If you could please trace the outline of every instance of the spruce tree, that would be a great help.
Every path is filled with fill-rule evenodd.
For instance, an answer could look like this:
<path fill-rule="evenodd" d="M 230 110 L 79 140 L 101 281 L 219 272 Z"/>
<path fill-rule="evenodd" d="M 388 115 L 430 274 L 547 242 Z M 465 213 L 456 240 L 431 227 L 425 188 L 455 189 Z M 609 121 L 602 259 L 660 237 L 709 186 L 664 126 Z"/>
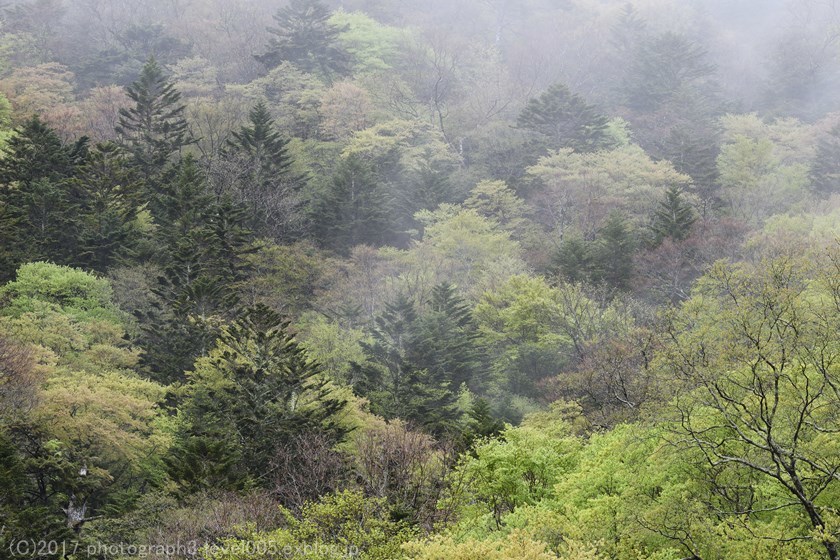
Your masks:
<path fill-rule="evenodd" d="M 569 235 L 563 239 L 552 260 L 552 266 L 559 276 L 567 282 L 574 283 L 580 283 L 592 280 L 596 264 L 594 252 L 592 244 L 579 235 Z"/>
<path fill-rule="evenodd" d="M 539 97 L 529 100 L 517 119 L 517 127 L 537 133 L 540 143 L 550 150 L 557 150 L 563 148 L 571 148 L 578 152 L 589 152 L 609 147 L 612 141 L 607 133 L 609 119 L 598 112 L 594 106 L 587 104 L 584 98 L 571 92 L 564 84 L 554 84 Z"/>
<path fill-rule="evenodd" d="M 120 138 L 121 145 L 130 153 L 135 163 L 142 171 L 147 180 L 157 177 L 176 152 L 193 141 L 190 136 L 185 114 L 185 107 L 181 102 L 181 95 L 167 77 L 155 59 L 151 56 L 144 66 L 138 79 L 125 89 L 127 94 L 134 103 L 133 107 L 121 109 L 116 130 Z"/>
<path fill-rule="evenodd" d="M 249 208 L 251 228 L 255 231 L 286 240 L 300 233 L 303 202 L 299 193 L 305 182 L 305 177 L 293 173 L 292 168 L 293 161 L 288 148 L 288 141 L 278 132 L 266 104 L 260 101 L 250 112 L 248 124 L 233 132 L 224 153 L 228 165 L 234 168 L 235 186 L 231 194 L 237 202 Z"/>
<path fill-rule="evenodd" d="M 115 144 L 98 144 L 88 159 L 79 169 L 71 183 L 76 206 L 78 225 L 78 251 L 73 260 L 73 264 L 103 273 L 121 258 L 130 258 L 139 234 L 132 226 L 142 202 L 142 183 L 122 152 Z"/>
<path fill-rule="evenodd" d="M 159 223 L 155 238 L 159 251 L 156 257 L 162 273 L 154 290 L 157 300 L 155 307 L 140 314 L 144 341 L 141 361 L 157 380 L 168 382 L 179 379 L 197 357 L 206 352 L 215 335 L 215 325 L 219 319 L 231 317 L 238 303 L 238 287 L 248 272 L 244 257 L 253 251 L 253 236 L 245 224 L 246 216 L 242 208 L 224 199 L 218 203 L 208 191 L 204 176 L 200 173 L 194 160 L 188 156 L 177 165 L 175 179 L 162 186 L 159 196 L 155 198 Z"/>
<path fill-rule="evenodd" d="M 340 45 L 339 34 L 344 30 L 328 22 L 331 14 L 327 7 L 317 0 L 291 0 L 288 6 L 282 8 L 274 15 L 275 27 L 267 28 L 270 35 L 266 53 L 255 57 L 271 70 L 286 60 L 305 72 L 319 74 L 328 79 L 335 75 L 344 75 L 350 70 L 351 55 Z"/>
<path fill-rule="evenodd" d="M 367 358 L 365 364 L 353 364 L 355 385 L 359 393 L 369 398 L 374 412 L 388 418 L 402 418 L 415 423 L 436 434 L 452 431 L 455 427 L 458 415 L 457 404 L 457 389 L 447 377 L 454 373 L 441 368 L 450 365 L 443 360 L 436 362 L 429 358 L 429 350 L 436 340 L 423 340 L 418 316 L 412 302 L 402 294 L 395 302 L 387 304 L 383 313 L 375 321 L 375 326 L 371 333 L 373 342 L 361 344 Z M 424 368 L 424 360 L 434 369 Z"/>
<path fill-rule="evenodd" d="M 811 184 L 814 191 L 823 196 L 827 196 L 840 192 L 840 125 L 837 125 L 824 137 L 819 141 L 816 157 L 811 169 Z"/>
<path fill-rule="evenodd" d="M 345 254 L 353 247 L 360 244 L 380 245 L 386 242 L 392 229 L 388 200 L 370 165 L 359 156 L 351 155 L 341 162 L 327 191 L 315 205 L 314 216 L 316 231 L 323 246 Z"/>
<path fill-rule="evenodd" d="M 277 129 L 266 104 L 261 100 L 249 111 L 249 123 L 240 127 L 239 131 L 232 132 L 232 138 L 227 141 L 227 153 L 244 156 L 251 165 L 247 170 L 250 182 L 261 187 L 270 185 L 282 177 L 293 179 L 291 171 L 292 159 L 288 149 L 288 140 L 282 137 Z"/>
<path fill-rule="evenodd" d="M 474 391 L 479 388 L 480 382 L 478 375 L 480 364 L 477 327 L 474 323 L 470 309 L 451 284 L 443 283 L 434 287 L 429 310 L 420 317 L 417 328 L 418 338 L 413 358 L 418 368 L 426 370 L 441 382 L 446 382 L 452 391 L 458 391 L 464 384 Z"/>
<path fill-rule="evenodd" d="M 320 434 L 333 444 L 340 442 L 347 431 L 338 420 L 346 403 L 334 395 L 319 365 L 310 358 L 289 332 L 289 324 L 264 305 L 246 311 L 241 318 L 222 328 L 218 339 L 207 360 L 197 364 L 185 391 L 187 397 L 181 408 L 187 422 L 177 438 L 171 465 L 175 478 L 198 489 L 208 483 L 191 479 L 197 475 L 230 485 L 263 484 L 280 449 L 288 449 L 295 438 L 303 434 Z M 207 451 L 210 457 L 201 457 Z"/>
<path fill-rule="evenodd" d="M 666 32 L 646 39 L 641 43 L 632 63 L 628 68 L 628 74 L 623 85 L 623 89 L 627 103 L 631 108 L 643 111 L 654 111 L 679 91 L 710 77 L 715 71 L 715 66 L 707 62 L 708 54 L 706 50 L 682 35 L 672 32 Z"/>
<path fill-rule="evenodd" d="M 695 214 L 692 208 L 684 199 L 680 187 L 671 187 L 665 194 L 665 198 L 654 212 L 651 228 L 654 236 L 654 241 L 657 245 L 667 238 L 677 241 L 685 240 L 690 235 L 692 227 L 696 220 Z"/>
<path fill-rule="evenodd" d="M 71 145 L 64 145 L 55 132 L 35 116 L 23 124 L 8 142 L 0 159 L 0 237 L 3 241 L 0 251 L 0 279 L 9 279 L 19 264 L 25 261 L 48 260 L 64 264 L 71 262 L 78 250 L 77 243 L 78 218 L 77 203 L 72 194 L 69 182 L 75 171 L 87 156 L 87 139 L 83 138 Z"/>
<path fill-rule="evenodd" d="M 719 170 L 717 162 L 720 151 L 720 140 L 717 133 L 710 128 L 694 126 L 679 126 L 671 129 L 661 148 L 661 152 L 664 158 L 672 163 L 676 170 L 691 177 L 692 181 L 691 191 L 699 197 L 705 206 L 718 204 L 719 176 Z"/>
<path fill-rule="evenodd" d="M 633 260 L 636 248 L 636 244 L 626 218 L 618 212 L 612 212 L 599 231 L 595 249 L 596 271 L 595 281 L 599 281 L 612 288 L 624 291 L 629 289 L 633 274 Z"/>

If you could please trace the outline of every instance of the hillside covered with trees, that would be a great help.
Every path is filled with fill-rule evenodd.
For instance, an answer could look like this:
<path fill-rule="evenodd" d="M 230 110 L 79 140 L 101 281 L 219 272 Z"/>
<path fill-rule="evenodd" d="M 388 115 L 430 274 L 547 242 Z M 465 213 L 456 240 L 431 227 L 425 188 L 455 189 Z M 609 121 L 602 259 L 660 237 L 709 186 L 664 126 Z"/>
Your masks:
<path fill-rule="evenodd" d="M 840 560 L 840 5 L 832 0 L 416 0 L 16 0 L 0 6 L 0 558 L 132 559 L 607 560 Z"/>

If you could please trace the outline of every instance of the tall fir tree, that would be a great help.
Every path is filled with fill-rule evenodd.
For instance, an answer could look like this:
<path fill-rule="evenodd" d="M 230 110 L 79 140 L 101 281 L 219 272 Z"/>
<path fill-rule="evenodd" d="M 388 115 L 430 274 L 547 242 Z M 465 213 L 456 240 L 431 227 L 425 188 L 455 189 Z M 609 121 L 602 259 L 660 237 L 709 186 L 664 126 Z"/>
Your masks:
<path fill-rule="evenodd" d="M 454 392 L 467 385 L 474 393 L 482 387 L 478 374 L 480 367 L 480 357 L 478 343 L 478 332 L 469 307 L 457 293 L 455 287 L 447 283 L 443 283 L 434 287 L 430 304 L 430 309 L 419 318 L 417 326 L 417 343 L 413 358 L 418 368 L 426 370 L 437 379 L 446 383 Z"/>
<path fill-rule="evenodd" d="M 253 236 L 245 224 L 246 214 L 243 209 L 225 199 L 217 203 L 207 189 L 205 178 L 199 171 L 196 163 L 190 156 L 178 163 L 175 179 L 164 185 L 155 202 L 158 206 L 159 221 L 155 240 L 160 250 L 156 258 L 163 271 L 154 290 L 157 300 L 153 308 L 139 314 L 143 326 L 144 340 L 141 362 L 157 380 L 168 382 L 180 379 L 196 358 L 206 352 L 215 337 L 215 328 L 219 320 L 231 317 L 237 308 L 239 284 L 248 274 L 245 256 L 253 252 Z"/>
<path fill-rule="evenodd" d="M 264 305 L 246 311 L 241 318 L 222 328 L 214 348 L 208 357 L 198 362 L 185 389 L 185 400 L 181 407 L 184 420 L 169 461 L 172 476 L 190 489 L 200 489 L 219 484 L 226 486 L 265 485 L 277 454 L 301 434 L 319 434 L 332 444 L 340 442 L 348 431 L 340 424 L 340 414 L 346 403 L 334 395 L 319 365 L 310 358 L 289 332 L 289 324 Z"/>
<path fill-rule="evenodd" d="M 823 196 L 831 195 L 840 192 L 840 125 L 836 125 L 819 142 L 815 159 L 811 169 L 811 184 L 814 191 Z"/>
<path fill-rule="evenodd" d="M 664 158 L 671 162 L 676 170 L 691 177 L 692 181 L 691 191 L 699 197 L 704 209 L 714 207 L 719 204 L 718 192 L 719 188 L 719 170 L 717 162 L 720 151 L 720 140 L 719 135 L 713 128 L 702 126 L 678 126 L 671 129 L 660 151 Z"/>
<path fill-rule="evenodd" d="M 374 412 L 388 418 L 404 418 L 436 434 L 446 433 L 455 429 L 459 413 L 457 409 L 457 389 L 447 377 L 453 373 L 442 368 L 449 365 L 445 360 L 431 357 L 430 352 L 434 341 L 429 339 L 423 340 L 418 316 L 412 301 L 404 295 L 400 295 L 393 303 L 386 304 L 385 310 L 375 321 L 371 334 L 373 342 L 361 344 L 367 358 L 364 364 L 353 364 L 356 390 L 371 400 L 371 407 Z"/>
<path fill-rule="evenodd" d="M 315 205 L 314 214 L 316 233 L 324 246 L 345 254 L 353 247 L 360 244 L 380 245 L 386 242 L 392 230 L 392 223 L 389 213 L 389 201 L 370 165 L 359 156 L 351 154 L 341 162 L 327 191 Z"/>
<path fill-rule="evenodd" d="M 127 95 L 134 103 L 133 107 L 120 109 L 118 123 L 116 128 L 121 144 L 131 155 L 135 163 L 141 170 L 151 187 L 155 187 L 153 179 L 159 176 L 174 154 L 193 142 L 185 116 L 185 106 L 181 101 L 181 94 L 176 90 L 172 81 L 166 77 L 163 70 L 152 56 L 144 66 L 138 79 L 126 88 Z"/>
<path fill-rule="evenodd" d="M 654 243 L 658 245 L 662 240 L 669 238 L 675 241 L 683 241 L 690 235 L 692 227 L 696 221 L 696 215 L 690 204 L 686 202 L 679 187 L 671 187 L 665 194 L 665 199 L 659 203 L 658 207 L 654 212 L 651 227 L 654 238 Z"/>
<path fill-rule="evenodd" d="M 135 170 L 130 166 L 124 153 L 114 144 L 99 144 L 90 152 L 90 156 L 71 181 L 73 196 L 77 203 L 76 209 L 78 224 L 78 251 L 73 260 L 73 264 L 103 273 L 111 266 L 120 260 L 135 256 L 133 250 L 140 237 L 134 223 L 143 202 L 142 195 L 143 186 Z"/>
<path fill-rule="evenodd" d="M 87 156 L 87 139 L 83 138 L 71 145 L 64 145 L 54 131 L 35 115 L 22 125 L 4 148 L 0 163 L 0 237 L 3 241 L 0 251 L 0 278 L 9 279 L 22 261 L 49 260 L 64 264 L 69 263 L 77 252 L 77 236 L 78 224 L 77 203 L 72 194 L 69 182 L 78 166 L 82 164 Z"/>
<path fill-rule="evenodd" d="M 610 119 L 598 112 L 594 106 L 588 104 L 582 96 L 572 93 L 564 84 L 554 84 L 540 96 L 529 100 L 517 119 L 518 128 L 530 130 L 538 135 L 538 142 L 550 150 L 557 150 L 563 148 L 571 148 L 578 152 L 589 152 L 608 147 L 613 143 L 606 130 Z"/>
<path fill-rule="evenodd" d="M 265 103 L 261 101 L 249 112 L 249 122 L 233 132 L 224 151 L 227 163 L 234 171 L 233 188 L 230 193 L 238 203 L 249 208 L 251 226 L 254 231 L 286 241 L 292 239 L 301 233 L 304 202 L 300 194 L 307 178 L 292 171 L 293 160 L 288 147 L 288 141 L 279 132 Z"/>
<path fill-rule="evenodd" d="M 334 25 L 329 21 L 331 14 L 328 8 L 318 0 L 291 0 L 288 6 L 282 8 L 274 15 L 275 27 L 269 27 L 270 38 L 265 53 L 256 57 L 262 63 L 271 70 L 286 60 L 306 72 L 320 75 L 328 79 L 346 74 L 350 70 L 351 56 L 341 45 L 339 36 L 343 29 Z"/>
<path fill-rule="evenodd" d="M 612 212 L 599 231 L 595 249 L 596 274 L 595 279 L 612 288 L 623 291 L 629 290 L 633 275 L 633 263 L 636 247 L 635 239 L 625 216 L 618 212 Z"/>

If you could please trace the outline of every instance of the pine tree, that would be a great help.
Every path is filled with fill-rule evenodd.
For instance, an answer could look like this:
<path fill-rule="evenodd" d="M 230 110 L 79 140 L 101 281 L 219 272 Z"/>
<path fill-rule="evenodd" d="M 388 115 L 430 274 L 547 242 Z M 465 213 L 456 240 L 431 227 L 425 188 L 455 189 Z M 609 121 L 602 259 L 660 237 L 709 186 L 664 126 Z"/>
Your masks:
<path fill-rule="evenodd" d="M 228 140 L 224 156 L 228 159 L 228 164 L 236 168 L 235 188 L 232 193 L 237 202 L 249 208 L 251 215 L 250 223 L 252 230 L 288 240 L 300 232 L 303 203 L 299 193 L 307 178 L 292 172 L 293 161 L 288 148 L 288 142 L 277 130 L 268 108 L 263 102 L 259 102 L 249 113 L 249 124 L 232 133 L 232 138 Z"/>
<path fill-rule="evenodd" d="M 413 360 L 418 368 L 426 370 L 440 382 L 446 382 L 452 391 L 458 391 L 464 384 L 476 391 L 481 380 L 477 379 L 480 363 L 477 327 L 474 322 L 468 305 L 458 296 L 454 287 L 446 282 L 434 287 L 429 311 L 423 314 L 419 321 L 417 330 L 418 338 Z"/>
<path fill-rule="evenodd" d="M 36 116 L 24 123 L 9 141 L 0 160 L 0 237 L 3 241 L 0 251 L 0 279 L 9 279 L 22 261 L 49 260 L 60 263 L 69 263 L 77 252 L 78 215 L 69 184 L 70 179 L 87 155 L 87 138 L 82 138 L 73 145 L 65 146 L 53 131 Z"/>
<path fill-rule="evenodd" d="M 391 220 L 388 214 L 388 201 L 370 165 L 357 155 L 351 155 L 342 161 L 327 192 L 316 205 L 314 215 L 316 231 L 323 245 L 334 250 L 345 253 L 355 246 L 361 244 L 380 245 L 385 243 L 391 230 Z"/>
<path fill-rule="evenodd" d="M 288 6 L 280 9 L 274 16 L 276 26 L 267 29 L 271 35 L 266 53 L 255 57 L 270 70 L 286 60 L 306 72 L 319 74 L 328 79 L 335 75 L 344 75 L 349 71 L 351 58 L 348 52 L 340 45 L 339 36 L 343 29 L 328 22 L 331 14 L 327 7 L 317 0 L 291 0 Z"/>
<path fill-rule="evenodd" d="M 636 244 L 626 219 L 623 215 L 617 212 L 612 212 L 598 233 L 595 257 L 597 274 L 594 280 L 602 282 L 612 288 L 624 291 L 629 289 L 633 274 L 633 260 L 636 248 Z"/>
<path fill-rule="evenodd" d="M 816 157 L 811 169 L 811 177 L 812 189 L 821 195 L 825 196 L 840 192 L 840 125 L 837 125 L 824 137 L 819 141 Z"/>
<path fill-rule="evenodd" d="M 458 357 L 438 346 L 445 355 L 433 356 L 435 346 L 447 344 L 435 336 L 446 334 L 432 323 L 431 328 L 423 329 L 413 303 L 404 295 L 400 295 L 395 302 L 387 304 L 383 313 L 375 321 L 375 326 L 371 333 L 374 342 L 361 344 L 367 358 L 365 364 L 353 364 L 355 385 L 359 393 L 370 398 L 372 411 L 387 418 L 401 418 L 414 422 L 436 434 L 452 431 L 455 427 L 458 415 L 457 404 L 457 388 L 453 383 L 452 376 L 470 377 L 469 364 L 470 355 Z M 461 321 L 466 328 L 467 321 L 455 297 L 449 300 L 452 322 Z M 455 351 L 455 346 L 448 349 Z"/>
<path fill-rule="evenodd" d="M 692 227 L 696 220 L 695 214 L 692 208 L 684 199 L 680 187 L 671 187 L 665 194 L 665 199 L 659 203 L 658 207 L 654 213 L 651 228 L 654 235 L 654 241 L 657 245 L 667 238 L 677 241 L 685 240 L 690 235 Z"/>
<path fill-rule="evenodd" d="M 181 102 L 181 95 L 152 56 L 145 64 L 137 81 L 126 88 L 127 94 L 134 103 L 133 107 L 120 110 L 119 120 L 116 129 L 122 145 L 132 156 L 135 164 L 141 169 L 147 180 L 159 175 L 173 155 L 192 142 L 185 117 L 185 107 Z"/>
<path fill-rule="evenodd" d="M 103 273 L 119 259 L 131 256 L 138 234 L 132 223 L 135 219 L 142 202 L 142 183 L 122 152 L 113 144 L 98 144 L 72 180 L 73 197 L 77 201 L 78 225 L 78 253 L 74 255 L 73 264 Z"/>
<path fill-rule="evenodd" d="M 319 365 L 311 360 L 289 332 L 288 324 L 264 305 L 246 311 L 240 319 L 223 328 L 207 361 L 198 363 L 186 389 L 187 398 L 181 407 L 187 422 L 176 441 L 173 474 L 185 484 L 200 488 L 208 483 L 189 479 L 197 475 L 239 484 L 263 484 L 279 449 L 288 449 L 294 438 L 302 434 L 320 434 L 333 444 L 340 442 L 347 431 L 338 421 L 346 402 L 334 396 Z M 207 458 L 200 456 L 207 451 L 212 455 Z"/>
<path fill-rule="evenodd" d="M 594 106 L 587 104 L 583 97 L 573 93 L 563 84 L 554 84 L 539 97 L 529 100 L 517 119 L 517 127 L 532 131 L 538 134 L 542 144 L 551 151 L 569 147 L 578 152 L 589 152 L 609 147 L 612 142 L 607 132 L 609 119 L 598 112 Z"/>

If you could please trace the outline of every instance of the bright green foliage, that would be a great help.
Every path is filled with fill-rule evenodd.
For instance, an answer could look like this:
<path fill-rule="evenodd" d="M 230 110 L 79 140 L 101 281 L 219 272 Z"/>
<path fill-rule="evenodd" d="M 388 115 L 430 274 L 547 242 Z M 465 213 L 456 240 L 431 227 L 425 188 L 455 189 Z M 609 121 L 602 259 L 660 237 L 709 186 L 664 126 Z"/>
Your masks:
<path fill-rule="evenodd" d="M 339 43 L 339 35 L 344 30 L 330 23 L 330 13 L 327 7 L 317 0 L 292 0 L 289 5 L 279 10 L 274 17 L 276 27 L 267 28 L 270 34 L 267 53 L 255 57 L 270 69 L 286 61 L 309 73 L 318 74 L 328 79 L 335 75 L 342 75 L 348 71 L 350 56 Z"/>
<path fill-rule="evenodd" d="M 485 529 L 499 529 L 502 525 L 504 516 L 523 506 L 535 504 L 554 495 L 554 487 L 575 467 L 580 443 L 570 435 L 570 429 L 558 418 L 551 432 L 532 428 L 526 425 L 506 428 L 497 439 L 491 439 L 476 443 L 472 455 L 465 455 L 452 476 L 467 481 L 464 486 L 456 487 L 455 492 L 463 491 L 462 496 L 456 493 L 449 498 L 459 503 L 466 511 L 467 521 L 464 525 L 474 524 Z"/>
<path fill-rule="evenodd" d="M 629 319 L 612 306 L 601 307 L 588 297 L 580 286 L 572 285 L 550 286 L 544 279 L 518 275 L 495 290 L 486 292 L 474 311 L 484 343 L 493 362 L 492 369 L 499 386 L 516 394 L 533 395 L 538 394 L 537 383 L 558 373 L 583 355 L 586 345 L 595 342 L 603 333 L 627 328 Z"/>
<path fill-rule="evenodd" d="M 344 402 L 333 397 L 319 365 L 312 361 L 288 331 L 288 324 L 264 305 L 246 311 L 242 318 L 222 328 L 216 344 L 207 357 L 199 359 L 184 388 L 181 425 L 170 462 L 172 475 L 189 491 L 222 486 L 239 486 L 245 484 L 267 485 L 271 483 L 270 473 L 277 453 L 297 435 L 311 432 L 323 434 L 333 443 L 340 441 L 345 432 L 338 422 L 338 416 L 344 407 Z"/>
<path fill-rule="evenodd" d="M 340 325 L 315 312 L 308 312 L 302 316 L 295 325 L 299 330 L 298 336 L 304 349 L 323 367 L 325 372 L 333 381 L 345 384 L 349 384 L 352 380 L 351 375 L 351 363 L 362 363 L 365 357 L 361 344 L 370 341 L 362 330 L 350 328 L 344 328 Z"/>
<path fill-rule="evenodd" d="M 416 535 L 403 523 L 390 520 L 385 499 L 369 498 L 357 492 L 346 492 L 325 496 L 317 502 L 308 504 L 297 518 L 286 510 L 287 527 L 266 533 L 247 534 L 241 539 L 232 538 L 224 540 L 218 547 L 209 547 L 204 551 L 208 560 L 243 560 L 247 558 L 264 559 L 275 558 L 279 554 L 284 557 L 299 560 L 310 558 L 316 560 L 327 560 L 338 557 L 355 557 L 364 560 L 390 560 L 399 557 L 400 545 Z"/>
<path fill-rule="evenodd" d="M 838 323 L 838 253 L 836 245 L 824 257 L 826 264 L 815 269 L 807 260 L 786 258 L 766 262 L 753 271 L 745 265 L 727 266 L 720 262 L 698 286 L 694 296 L 674 318 L 669 330 L 672 342 L 661 355 L 664 376 L 673 375 L 685 388 L 674 404 L 677 421 L 676 431 L 684 436 L 685 445 L 703 454 L 707 460 L 706 470 L 721 498 L 717 506 L 734 518 L 747 510 L 746 524 L 770 539 L 783 538 L 804 539 L 824 549 L 829 558 L 836 558 L 837 516 L 833 506 L 840 491 L 836 475 L 840 460 L 836 439 L 828 435 L 838 430 L 836 411 L 840 405 L 835 389 L 838 382 L 836 331 Z M 773 527 L 772 520 L 784 523 L 783 528 Z M 772 517 L 762 512 L 779 512 Z"/>
<path fill-rule="evenodd" d="M 689 187 L 691 179 L 686 175 L 678 173 L 668 161 L 655 161 L 638 146 L 630 145 L 615 150 L 580 154 L 567 150 L 542 158 L 538 164 L 528 169 L 528 174 L 539 180 L 542 186 L 533 196 L 537 206 L 536 216 L 546 229 L 562 237 L 570 230 L 579 232 L 587 238 L 592 238 L 613 210 L 624 212 L 637 226 L 645 223 L 668 188 L 674 186 Z"/>
<path fill-rule="evenodd" d="M 173 83 L 165 75 L 153 56 L 146 63 L 137 81 L 126 88 L 127 95 L 134 103 L 133 107 L 121 109 L 116 131 L 119 135 L 121 144 L 131 156 L 144 175 L 148 180 L 161 173 L 162 169 L 173 155 L 192 142 L 184 115 L 185 107 L 181 102 L 181 94 L 175 89 Z"/>
<path fill-rule="evenodd" d="M 609 119 L 599 113 L 580 96 L 572 93 L 564 84 L 555 84 L 540 96 L 529 101 L 518 117 L 517 124 L 520 128 L 530 130 L 538 135 L 538 142 L 551 151 L 569 147 L 576 152 L 589 152 L 610 147 L 611 143 L 606 131 Z"/>
<path fill-rule="evenodd" d="M 667 191 L 665 200 L 660 202 L 660 206 L 654 214 L 651 227 L 656 243 L 660 243 L 663 239 L 669 238 L 678 241 L 684 240 L 691 234 L 691 229 L 696 220 L 696 216 L 691 206 L 686 203 L 679 188 L 673 187 Z"/>
<path fill-rule="evenodd" d="M 773 142 L 768 138 L 754 139 L 739 135 L 730 143 L 725 144 L 718 159 L 722 189 L 722 197 L 738 215 L 749 221 L 759 221 L 770 215 L 778 208 L 785 208 L 793 206 L 802 201 L 808 195 L 807 186 L 809 181 L 807 165 L 799 163 L 784 165 Z"/>
<path fill-rule="evenodd" d="M 390 70 L 399 63 L 400 49 L 408 34 L 402 29 L 381 24 L 374 19 L 360 12 L 346 12 L 339 10 L 331 15 L 329 22 L 341 31 L 338 36 L 340 42 L 352 57 L 354 73 L 363 74 Z"/>
<path fill-rule="evenodd" d="M 0 429 L 5 441 L 17 447 L 17 460 L 8 455 L 10 474 L 25 472 L 24 494 L 16 498 L 18 521 L 39 519 L 20 534 L 49 539 L 51 534 L 61 537 L 61 526 L 78 531 L 90 518 L 109 510 L 118 511 L 144 486 L 153 487 L 164 482 L 165 477 L 158 453 L 169 445 L 161 430 L 157 404 L 164 396 L 164 387 L 138 377 L 131 369 L 136 365 L 136 354 L 124 341 L 123 315 L 111 304 L 109 284 L 79 270 L 43 263 L 21 266 L 17 280 L 4 286 L 0 295 L 0 334 L 32 349 L 30 366 L 19 362 L 14 371 L 8 370 L 10 354 L 0 356 L 3 371 L 12 377 L 0 380 L 0 385 L 25 383 L 27 375 L 36 375 L 36 392 L 32 400 L 3 391 L 4 413 L 0 419 Z"/>

